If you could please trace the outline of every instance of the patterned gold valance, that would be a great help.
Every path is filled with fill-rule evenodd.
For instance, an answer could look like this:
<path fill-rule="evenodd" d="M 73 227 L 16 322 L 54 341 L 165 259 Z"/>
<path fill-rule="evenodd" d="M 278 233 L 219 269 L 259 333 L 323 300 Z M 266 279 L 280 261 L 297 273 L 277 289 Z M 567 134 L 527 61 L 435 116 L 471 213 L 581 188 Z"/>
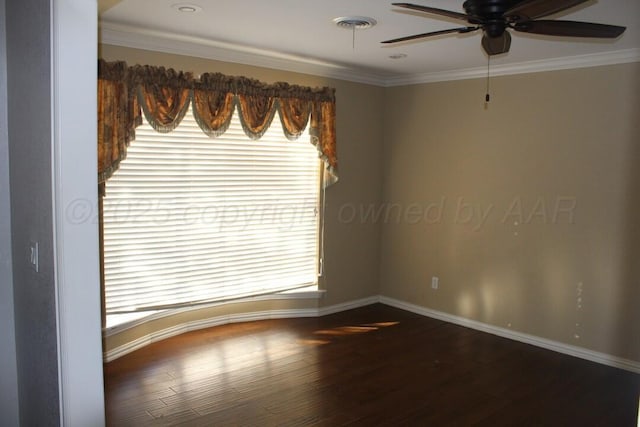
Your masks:
<path fill-rule="evenodd" d="M 228 76 L 217 73 L 207 73 L 196 79 L 192 74 L 159 67 L 137 65 L 130 67 L 123 61 L 109 62 L 99 59 L 98 68 L 98 180 L 101 185 L 117 170 L 121 161 L 125 158 L 128 145 L 135 137 L 135 128 L 141 124 L 143 112 L 150 125 L 159 132 L 170 132 L 180 124 L 190 104 L 199 127 L 209 136 L 216 137 L 226 132 L 234 110 L 238 112 L 245 133 L 252 139 L 259 139 L 268 128 L 277 112 L 287 138 L 296 139 L 308 124 L 312 140 L 325 164 L 325 186 L 337 182 L 337 167 L 335 117 L 335 91 L 331 88 L 311 88 L 279 83 L 270 85 L 249 78 Z"/>

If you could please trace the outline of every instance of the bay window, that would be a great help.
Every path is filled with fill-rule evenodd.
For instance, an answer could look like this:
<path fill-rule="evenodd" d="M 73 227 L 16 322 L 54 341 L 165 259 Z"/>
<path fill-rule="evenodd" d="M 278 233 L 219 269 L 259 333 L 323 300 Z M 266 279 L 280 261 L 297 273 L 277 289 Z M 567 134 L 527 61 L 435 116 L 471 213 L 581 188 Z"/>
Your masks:
<path fill-rule="evenodd" d="M 123 62 L 109 63 L 100 60 L 98 87 L 98 172 L 102 201 L 102 234 L 104 309 L 106 315 L 160 310 L 280 292 L 317 284 L 321 259 L 322 189 L 336 181 L 335 130 L 335 101 L 332 88 L 312 89 L 280 83 L 268 85 L 247 78 L 208 74 L 195 79 L 190 74 L 146 66 L 127 67 Z"/>

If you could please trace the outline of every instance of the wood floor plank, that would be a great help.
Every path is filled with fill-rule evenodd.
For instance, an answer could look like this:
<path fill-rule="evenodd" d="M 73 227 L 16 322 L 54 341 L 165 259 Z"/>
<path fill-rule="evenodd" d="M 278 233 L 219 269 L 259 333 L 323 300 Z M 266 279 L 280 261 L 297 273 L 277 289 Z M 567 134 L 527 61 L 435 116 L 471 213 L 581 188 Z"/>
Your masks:
<path fill-rule="evenodd" d="M 640 375 L 605 366 L 377 304 L 320 318 L 270 320 L 221 326 L 184 334 L 148 346 L 105 365 L 105 389 L 108 426 L 158 426 L 163 425 L 202 426 L 453 426 L 600 426 L 635 427 L 640 391 Z"/>

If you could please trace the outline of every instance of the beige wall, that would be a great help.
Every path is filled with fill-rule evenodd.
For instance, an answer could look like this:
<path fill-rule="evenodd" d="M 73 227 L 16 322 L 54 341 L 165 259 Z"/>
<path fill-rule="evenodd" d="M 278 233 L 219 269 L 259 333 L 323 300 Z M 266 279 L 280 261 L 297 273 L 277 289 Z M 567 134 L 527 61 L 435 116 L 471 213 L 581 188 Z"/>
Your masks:
<path fill-rule="evenodd" d="M 640 225 L 640 167 L 640 63 L 492 78 L 492 103 L 484 109 L 484 80 L 469 80 L 390 88 L 386 91 L 383 200 L 394 205 L 388 219 L 381 218 L 382 230 L 381 259 L 381 294 L 440 311 L 633 360 L 640 361 Z M 440 277 L 439 290 L 430 289 L 431 275 Z"/>
<path fill-rule="evenodd" d="M 336 88 L 338 151 L 340 181 L 326 191 L 325 254 L 325 276 L 319 285 L 327 292 L 318 305 L 327 306 L 367 297 L 378 294 L 379 282 L 379 227 L 373 223 L 349 224 L 339 221 L 338 214 L 341 205 L 350 202 L 377 204 L 381 199 L 382 169 L 382 119 L 384 88 L 307 75 L 210 60 L 106 45 L 101 45 L 100 56 L 107 60 L 125 60 L 129 65 L 142 64 L 163 66 L 198 74 L 206 72 L 219 72 L 229 75 L 240 75 L 271 83 L 281 81 L 308 86 L 328 86 Z"/>
<path fill-rule="evenodd" d="M 633 64 L 492 78 L 492 103 L 484 107 L 484 80 L 456 81 L 382 89 L 372 86 L 295 73 L 175 55 L 104 45 L 100 55 L 105 59 L 164 66 L 197 73 L 210 72 L 249 76 L 267 82 L 284 81 L 300 85 L 336 87 L 340 182 L 327 190 L 326 275 L 320 286 L 328 291 L 318 306 L 327 306 L 380 294 L 436 310 L 629 359 L 640 359 L 640 313 L 639 269 L 634 261 L 640 254 L 640 230 L 633 222 L 640 206 L 640 173 L 632 164 L 640 155 L 640 64 Z M 288 309 L 306 308 L 311 301 L 286 302 Z M 136 331 L 132 336 L 113 337 L 112 347 L 145 331 Z M 440 277 L 440 287 L 436 292 L 430 288 L 431 275 Z M 196 310 L 187 321 L 210 315 Z M 265 309 L 246 306 L 244 312 Z"/>

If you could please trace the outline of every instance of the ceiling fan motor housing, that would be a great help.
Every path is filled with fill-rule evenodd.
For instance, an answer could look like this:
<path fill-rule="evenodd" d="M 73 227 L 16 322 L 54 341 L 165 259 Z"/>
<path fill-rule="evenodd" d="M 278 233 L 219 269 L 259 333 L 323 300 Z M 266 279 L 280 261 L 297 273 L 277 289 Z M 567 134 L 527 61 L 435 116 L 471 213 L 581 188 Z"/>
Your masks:
<path fill-rule="evenodd" d="M 486 34 L 490 37 L 494 38 L 502 36 L 508 24 L 504 14 L 514 6 L 523 0 L 468 0 L 463 3 L 463 7 L 469 18 L 470 23 L 481 26 Z"/>
<path fill-rule="evenodd" d="M 481 18 L 476 23 L 480 24 L 485 19 L 497 19 L 502 20 L 505 13 L 517 4 L 522 2 L 522 0 L 466 0 L 463 4 L 463 8 L 468 16 Z M 474 22 L 471 19 L 470 22 Z"/>
<path fill-rule="evenodd" d="M 385 41 L 382 43 L 392 43 L 408 41 L 452 33 L 467 33 L 482 29 L 483 33 L 482 46 L 488 55 L 497 55 L 509 52 L 511 41 L 509 29 L 520 32 L 554 36 L 615 39 L 625 31 L 625 27 L 598 23 L 539 19 L 582 4 L 591 0 L 465 0 L 462 6 L 466 13 L 407 3 L 391 3 L 396 6 L 467 22 L 470 26 L 454 28 L 413 35 Z"/>

